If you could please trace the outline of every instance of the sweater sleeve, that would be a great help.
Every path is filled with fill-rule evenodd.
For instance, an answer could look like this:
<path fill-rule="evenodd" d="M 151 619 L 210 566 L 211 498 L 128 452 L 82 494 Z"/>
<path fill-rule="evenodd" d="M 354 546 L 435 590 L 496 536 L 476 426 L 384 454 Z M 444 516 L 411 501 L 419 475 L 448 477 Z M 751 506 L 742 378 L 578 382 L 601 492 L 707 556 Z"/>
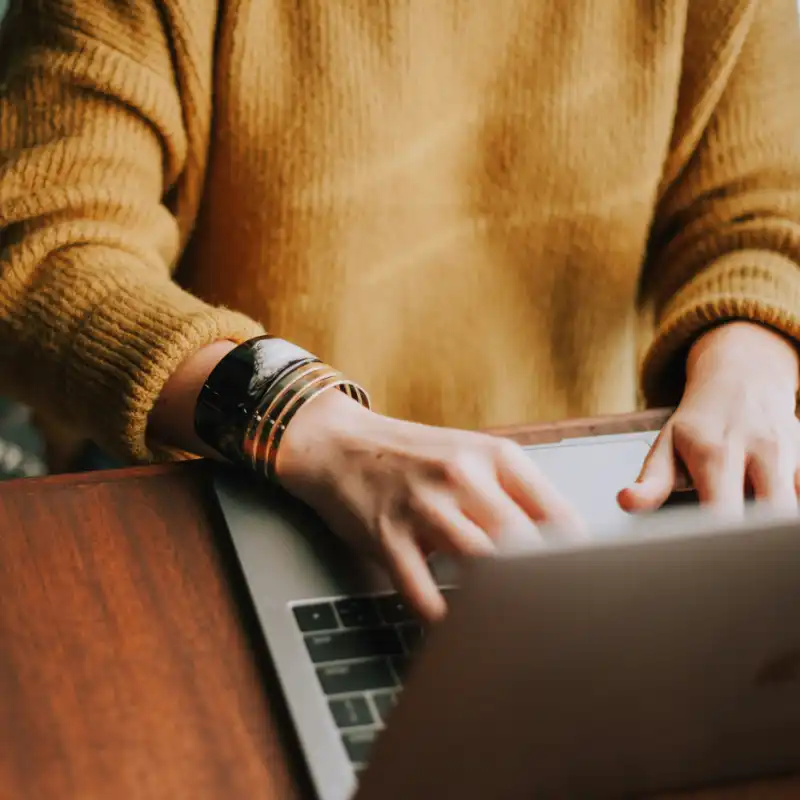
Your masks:
<path fill-rule="evenodd" d="M 222 339 L 241 341 L 262 332 L 259 325 L 238 313 L 210 306 L 180 288 L 171 278 L 194 219 L 180 219 L 177 197 L 192 190 L 198 195 L 196 138 L 188 136 L 176 48 L 165 25 L 166 13 L 154 2 L 81 3 L 76 0 L 16 0 L 4 31 L 0 62 L 0 390 L 91 437 L 112 452 L 143 462 L 155 457 L 145 438 L 148 415 L 167 379 L 184 359 L 205 344 Z M 193 180 L 183 179 L 194 168 Z"/>
<path fill-rule="evenodd" d="M 683 77 L 671 156 L 666 165 L 661 199 L 655 215 L 642 284 L 642 298 L 656 320 L 656 333 L 643 362 L 643 390 L 649 405 L 674 405 L 680 398 L 684 382 L 685 357 L 692 342 L 707 329 L 726 320 L 745 319 L 771 326 L 794 340 L 800 340 L 800 36 L 796 0 L 757 0 L 753 3 L 691 0 L 686 36 Z"/>

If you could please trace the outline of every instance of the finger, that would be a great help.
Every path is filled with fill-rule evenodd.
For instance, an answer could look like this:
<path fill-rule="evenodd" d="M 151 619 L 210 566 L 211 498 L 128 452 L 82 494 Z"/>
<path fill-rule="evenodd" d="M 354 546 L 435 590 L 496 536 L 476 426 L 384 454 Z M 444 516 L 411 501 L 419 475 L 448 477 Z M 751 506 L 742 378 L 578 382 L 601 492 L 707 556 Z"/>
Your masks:
<path fill-rule="evenodd" d="M 793 451 L 779 446 L 774 448 L 765 447 L 755 451 L 750 457 L 747 467 L 747 474 L 752 485 L 755 498 L 778 508 L 788 510 L 797 508 L 797 492 L 795 481 L 797 463 Z"/>
<path fill-rule="evenodd" d="M 659 434 L 648 454 L 635 483 L 621 491 L 618 496 L 618 501 L 623 510 L 634 513 L 656 510 L 664 504 L 674 489 L 677 476 L 675 452 L 671 426 L 666 426 Z"/>
<path fill-rule="evenodd" d="M 719 511 L 737 516 L 742 515 L 744 508 L 745 464 L 745 448 L 729 438 L 727 442 L 695 442 L 685 450 L 684 460 L 692 477 L 700 502 L 712 506 Z"/>
<path fill-rule="evenodd" d="M 400 533 L 386 540 L 385 551 L 387 567 L 395 587 L 406 599 L 416 613 L 426 621 L 435 622 L 443 618 L 446 612 L 446 604 L 431 572 L 426 559 L 413 537 L 405 533 Z"/>
<path fill-rule="evenodd" d="M 461 513 L 483 531 L 493 543 L 505 545 L 509 542 L 537 544 L 541 542 L 541 536 L 535 523 L 511 498 L 496 482 L 488 478 L 479 490 L 466 493 L 459 498 Z"/>
<path fill-rule="evenodd" d="M 512 446 L 503 448 L 497 461 L 497 476 L 500 487 L 511 501 L 530 519 L 538 523 L 550 523 L 563 532 L 582 537 L 585 533 L 585 522 L 582 518 L 520 447 Z"/>
<path fill-rule="evenodd" d="M 477 524 L 466 516 L 456 504 L 446 497 L 437 497 L 426 504 L 425 508 L 419 510 L 419 514 L 424 518 L 427 531 L 425 539 L 431 543 L 436 550 L 455 556 L 478 557 L 491 555 L 496 552 L 496 546 L 491 537 Z"/>

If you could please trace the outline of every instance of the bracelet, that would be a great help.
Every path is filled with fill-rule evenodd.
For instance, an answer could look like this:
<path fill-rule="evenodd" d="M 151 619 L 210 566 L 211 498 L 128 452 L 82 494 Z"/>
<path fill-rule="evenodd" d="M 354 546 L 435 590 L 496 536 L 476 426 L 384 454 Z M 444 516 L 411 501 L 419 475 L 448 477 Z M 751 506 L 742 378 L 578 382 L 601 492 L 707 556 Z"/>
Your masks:
<path fill-rule="evenodd" d="M 270 480 L 275 480 L 277 459 L 281 441 L 290 422 L 297 412 L 307 403 L 329 389 L 336 388 L 369 409 L 369 398 L 362 388 L 344 378 L 340 373 L 321 361 L 298 366 L 276 383 L 265 396 L 262 406 L 245 432 L 243 451 L 247 457 L 249 466 L 256 471 L 261 471 Z"/>
<path fill-rule="evenodd" d="M 268 336 L 262 336 L 250 340 L 236 347 L 219 362 L 207 379 L 199 394 L 195 409 L 195 432 L 203 442 L 232 462 L 239 463 L 242 459 L 241 447 L 244 431 L 268 387 L 284 373 L 300 364 L 316 360 L 312 354 L 283 340 Z"/>
<path fill-rule="evenodd" d="M 274 481 L 279 446 L 289 422 L 303 405 L 329 388 L 337 388 L 368 409 L 371 405 L 365 390 L 303 349 L 283 340 L 268 336 L 260 336 L 236 347 L 220 361 L 206 381 L 198 397 L 195 413 L 195 431 L 201 440 L 231 462 L 245 465 Z"/>
<path fill-rule="evenodd" d="M 254 469 L 258 469 L 258 464 L 264 462 L 267 450 L 266 445 L 272 438 L 274 429 L 287 402 L 308 387 L 311 378 L 317 374 L 330 375 L 334 370 L 318 361 L 304 363 L 289 370 L 275 381 L 263 398 L 250 423 L 245 430 L 243 451 L 248 457 L 249 466 Z"/>

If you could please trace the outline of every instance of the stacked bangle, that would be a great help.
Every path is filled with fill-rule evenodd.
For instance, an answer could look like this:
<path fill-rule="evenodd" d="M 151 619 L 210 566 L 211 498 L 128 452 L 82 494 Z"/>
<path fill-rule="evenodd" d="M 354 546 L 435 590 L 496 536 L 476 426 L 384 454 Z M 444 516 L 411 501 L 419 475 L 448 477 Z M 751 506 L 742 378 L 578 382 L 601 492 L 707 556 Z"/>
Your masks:
<path fill-rule="evenodd" d="M 369 397 L 363 388 L 345 378 L 341 373 L 300 348 L 273 337 L 263 336 L 238 346 L 219 363 L 207 380 L 198 398 L 195 417 L 195 430 L 202 441 L 233 462 L 242 464 L 274 481 L 279 450 L 285 431 L 298 410 L 311 400 L 329 389 L 335 388 L 343 392 L 363 406 L 369 408 Z"/>
<path fill-rule="evenodd" d="M 245 432 L 243 450 L 252 469 L 263 471 L 267 478 L 274 480 L 277 457 L 282 438 L 290 422 L 299 409 L 306 403 L 328 389 L 337 388 L 365 407 L 369 407 L 369 398 L 362 388 L 347 380 L 337 371 L 320 361 L 312 361 L 298 366 L 289 371 L 270 388 L 263 398 L 261 406 L 253 417 Z"/>

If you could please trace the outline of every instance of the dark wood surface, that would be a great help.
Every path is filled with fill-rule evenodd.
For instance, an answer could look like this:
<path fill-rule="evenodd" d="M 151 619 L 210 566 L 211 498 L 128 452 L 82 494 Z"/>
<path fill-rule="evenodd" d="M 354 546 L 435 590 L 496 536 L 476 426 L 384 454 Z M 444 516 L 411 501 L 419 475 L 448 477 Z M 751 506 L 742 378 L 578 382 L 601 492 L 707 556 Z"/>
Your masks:
<path fill-rule="evenodd" d="M 0 797 L 36 800 L 131 798 L 213 798 L 288 799 L 307 795 L 303 774 L 291 756 L 291 734 L 270 686 L 269 667 L 211 495 L 208 469 L 198 463 L 17 481 L 0 485 Z M 505 431 L 528 443 L 599 433 L 654 429 L 664 420 L 664 414 L 652 414 Z M 800 798 L 800 781 L 787 780 L 703 794 L 707 798 L 733 797 L 784 800 Z"/>

